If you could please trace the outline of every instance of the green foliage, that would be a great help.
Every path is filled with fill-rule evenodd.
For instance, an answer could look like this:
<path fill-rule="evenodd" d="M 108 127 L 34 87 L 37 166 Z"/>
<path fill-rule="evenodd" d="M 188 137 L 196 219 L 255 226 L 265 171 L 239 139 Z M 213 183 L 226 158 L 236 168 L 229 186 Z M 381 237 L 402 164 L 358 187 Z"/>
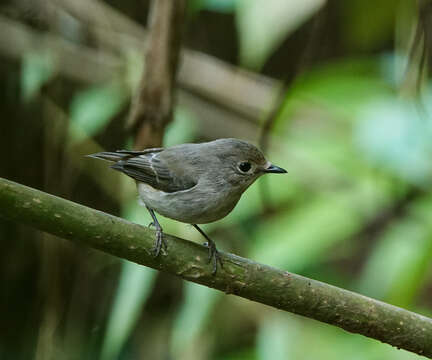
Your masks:
<path fill-rule="evenodd" d="M 393 304 L 407 308 L 412 307 L 419 296 L 421 290 L 429 276 L 430 262 L 432 255 L 432 220 L 431 215 L 432 205 L 430 197 L 415 202 L 408 211 L 407 215 L 390 226 L 381 236 L 369 259 L 359 280 L 358 291 L 365 294 L 376 298 L 380 298 Z"/>
<path fill-rule="evenodd" d="M 135 328 L 140 311 L 151 293 L 157 272 L 151 268 L 143 267 L 131 262 L 124 260 L 122 263 L 122 269 L 115 298 L 112 307 L 101 351 L 101 360 L 113 360 L 118 358 L 125 343 Z M 125 208 L 123 212 L 123 217 L 128 220 L 146 226 L 144 213 L 145 209 L 138 207 L 137 201 L 131 201 Z"/>
<path fill-rule="evenodd" d="M 208 10 L 219 12 L 233 12 L 235 9 L 236 3 L 240 0 L 201 0 L 202 8 Z"/>
<path fill-rule="evenodd" d="M 432 201 L 430 197 L 432 161 L 431 83 L 427 84 L 421 99 L 401 97 L 400 90 L 406 75 L 408 43 L 411 39 L 415 2 L 385 0 L 373 1 L 341 1 L 327 9 L 329 33 L 319 34 L 318 41 L 327 44 L 323 35 L 332 37 L 328 44 L 336 44 L 326 59 L 312 66 L 294 80 L 285 95 L 283 107 L 272 129 L 268 159 L 288 170 L 287 176 L 271 176 L 261 179 L 248 190 L 232 213 L 221 221 L 203 227 L 223 250 L 230 250 L 264 263 L 317 278 L 425 314 L 431 313 L 430 297 L 432 246 Z M 414 359 L 419 357 L 359 336 L 346 333 L 332 327 L 272 310 L 186 282 L 181 292 L 182 298 L 171 311 L 175 314 L 158 337 L 171 358 L 193 360 L 206 358 L 240 360 L 289 359 Z M 202 10 L 231 16 L 237 31 L 238 53 L 230 55 L 242 66 L 257 70 L 262 68 L 294 31 L 317 14 L 325 2 L 321 0 L 269 0 L 197 0 L 189 2 L 190 12 L 198 18 Z M 106 315 L 101 344 L 87 343 L 78 344 L 89 354 L 101 352 L 104 360 L 136 358 L 132 350 L 143 347 L 142 332 L 156 329 L 159 324 L 141 324 L 140 317 L 151 294 L 165 284 L 154 284 L 156 272 L 124 262 L 118 282 L 112 282 L 114 297 Z M 114 79 L 76 91 L 64 107 L 69 110 L 68 140 L 77 146 L 65 158 L 72 159 L 106 129 L 111 120 L 120 114 L 131 98 L 125 83 L 136 85 L 140 78 L 142 53 L 126 49 L 122 55 L 130 62 L 123 79 Z M 48 52 L 32 51 L 22 58 L 19 79 L 22 101 L 37 100 L 41 89 L 56 76 L 56 57 Z M 168 126 L 164 140 L 166 146 L 203 139 L 201 119 L 194 117 L 194 109 L 177 105 L 173 123 Z M 147 226 L 151 219 L 134 197 L 118 203 L 122 217 Z M 166 232 L 202 243 L 202 237 L 187 225 L 161 218 L 161 224 Z M 120 184 L 113 182 L 104 195 L 107 199 L 114 190 L 123 193 L 124 185 L 133 188 L 133 183 Z M 307 43 L 304 36 L 289 56 L 299 58 Z M 227 137 L 243 133 L 224 124 L 223 134 Z M 72 333 L 85 326 L 77 321 L 69 326 Z M 95 179 L 101 183 L 109 169 L 104 169 Z M 65 167 L 64 174 L 72 174 L 77 169 Z M 130 138 L 123 146 L 130 149 L 132 142 Z M 220 37 L 227 36 L 221 28 Z M 217 121 L 212 126 L 223 127 Z M 263 203 L 263 187 L 266 191 Z"/>
<path fill-rule="evenodd" d="M 411 1 L 403 0 L 377 0 L 372 3 L 367 4 L 367 8 L 365 10 L 365 3 L 361 0 L 352 0 L 349 2 L 340 2 L 342 16 L 345 31 L 343 32 L 344 44 L 349 47 L 358 48 L 365 50 L 373 50 L 386 44 L 392 37 L 394 29 L 396 14 L 402 3 L 407 3 Z"/>
<path fill-rule="evenodd" d="M 193 354 L 197 340 L 202 332 L 210 325 L 208 322 L 211 317 L 211 312 L 217 300 L 220 300 L 222 295 L 220 292 L 185 281 L 184 288 L 184 295 L 183 302 L 173 324 L 171 343 L 171 351 L 173 356 L 188 358 Z"/>
<path fill-rule="evenodd" d="M 237 2 L 236 16 L 237 26 L 239 36 L 240 50 L 239 57 L 242 65 L 255 69 L 260 69 L 267 59 L 282 42 L 286 36 L 312 15 L 324 4 L 324 0 L 311 0 L 298 2 L 282 0 L 268 0 L 265 5 L 259 0 L 241 0 Z"/>
<path fill-rule="evenodd" d="M 403 198 L 407 186 L 427 183 L 430 179 L 430 168 L 418 166 L 429 163 L 425 160 L 429 154 L 429 123 L 420 121 L 413 103 L 399 98 L 388 82 L 389 69 L 382 65 L 393 66 L 395 62 L 379 58 L 353 59 L 331 63 L 312 69 L 299 79 L 287 93 L 283 111 L 272 130 L 278 139 L 287 139 L 267 155 L 275 163 L 288 168 L 288 177 L 268 177 L 267 184 L 272 205 L 283 208 L 268 219 L 260 218 L 262 200 L 259 182 L 251 187 L 230 216 L 220 222 L 206 226 L 207 230 L 229 227 L 242 239 L 248 240 L 247 253 L 255 260 L 296 272 L 317 274 L 324 281 L 348 283 L 347 286 L 360 292 L 395 304 L 414 309 L 424 285 L 429 280 L 430 260 L 432 256 L 430 218 L 430 200 L 422 197 L 410 207 L 406 214 L 377 235 L 376 242 L 361 273 L 350 281 L 345 275 L 325 269 L 327 263 L 354 256 L 358 248 L 352 241 L 371 222 Z M 229 359 L 322 358 L 349 357 L 356 353 L 358 358 L 385 359 L 410 359 L 416 356 L 365 339 L 341 334 L 335 329 L 293 317 L 272 315 L 267 319 L 256 319 L 258 329 L 255 348 L 241 349 L 223 357 Z M 170 343 L 171 352 L 182 358 L 193 358 L 193 350 L 208 340 L 210 323 L 215 309 L 225 299 L 212 290 L 185 283 L 184 296 L 173 325 Z M 175 122 L 168 128 L 167 144 L 192 141 L 196 133 L 196 122 L 186 109 L 177 109 Z M 130 293 L 123 284 L 131 281 L 122 277 L 117 296 L 135 304 L 127 306 L 114 305 L 124 314 L 111 317 L 131 319 L 145 301 L 148 291 L 147 286 Z M 191 233 L 184 225 L 163 219 L 164 229 L 182 236 L 202 242 L 200 235 Z M 124 342 L 132 328 L 121 330 L 124 326 L 116 329 Z M 148 216 L 136 209 L 132 212 L 140 218 Z M 208 344 L 197 353 L 207 352 Z M 250 223 L 251 217 L 260 221 Z M 316 342 L 315 346 L 307 346 L 311 342 Z M 239 223 L 245 225 L 233 229 Z M 405 126 L 402 131 L 397 126 Z"/>
<path fill-rule="evenodd" d="M 39 92 L 42 86 L 48 82 L 54 76 L 54 62 L 52 54 L 36 52 L 30 52 L 22 59 L 21 78 L 21 95 L 24 101 L 28 101 L 34 98 Z"/>
<path fill-rule="evenodd" d="M 127 100 L 127 94 L 124 88 L 120 84 L 114 83 L 104 85 L 96 86 L 82 91 L 76 94 L 72 100 L 70 108 L 70 130 L 73 137 L 77 142 L 91 136 L 97 135 L 108 123 L 122 108 Z"/>

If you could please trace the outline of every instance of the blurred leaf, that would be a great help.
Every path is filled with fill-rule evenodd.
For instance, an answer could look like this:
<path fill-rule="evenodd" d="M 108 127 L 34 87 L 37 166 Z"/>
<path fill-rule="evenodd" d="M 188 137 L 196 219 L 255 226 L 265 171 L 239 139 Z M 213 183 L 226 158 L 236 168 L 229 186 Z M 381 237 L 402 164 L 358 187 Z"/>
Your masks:
<path fill-rule="evenodd" d="M 380 59 L 380 68 L 383 79 L 391 86 L 396 89 L 400 87 L 405 79 L 406 74 L 406 70 L 408 63 L 408 56 L 394 53 L 388 53 L 382 55 Z"/>
<path fill-rule="evenodd" d="M 258 360 L 255 354 L 255 349 L 253 348 L 247 348 L 245 349 L 235 349 L 234 352 L 229 353 L 228 355 L 224 354 L 223 356 L 215 358 L 218 360 Z"/>
<path fill-rule="evenodd" d="M 404 307 L 411 307 L 428 275 L 432 258 L 432 199 L 428 198 L 416 202 L 410 209 L 408 216 L 394 224 L 381 237 L 374 250 L 368 260 L 359 283 L 359 292 Z"/>
<path fill-rule="evenodd" d="M 125 88 L 116 83 L 113 83 L 102 86 L 95 86 L 87 89 L 76 94 L 72 100 L 70 108 L 70 128 L 71 136 L 74 141 L 80 141 L 87 137 L 94 136 L 105 127 L 108 123 L 124 106 L 128 98 Z"/>
<path fill-rule="evenodd" d="M 394 36 L 395 60 L 393 64 L 395 84 L 399 88 L 401 95 L 409 97 L 416 96 L 418 92 L 417 81 L 420 69 L 420 57 L 414 56 L 409 62 L 410 54 L 415 47 L 418 50 L 422 47 L 422 42 L 413 43 L 413 32 L 418 22 L 418 9 L 419 3 L 414 1 L 406 0 L 400 0 L 396 7 L 396 20 Z M 414 51 L 415 54 L 419 51 Z"/>
<path fill-rule="evenodd" d="M 207 10 L 218 12 L 229 13 L 233 12 L 235 10 L 237 2 L 239 2 L 239 0 L 203 0 L 203 7 Z"/>
<path fill-rule="evenodd" d="M 238 0 L 236 13 L 237 27 L 239 35 L 240 51 L 240 63 L 251 68 L 258 69 L 262 66 L 275 49 L 279 46 L 289 33 L 293 31 L 323 6 L 326 0 L 269 0 L 265 2 L 258 0 Z"/>
<path fill-rule="evenodd" d="M 157 271 L 127 261 L 123 261 L 122 270 L 111 313 L 110 312 L 106 333 L 103 342 L 101 353 L 101 359 L 106 360 L 111 360 L 118 359 L 121 351 L 133 330 L 139 317 L 142 307 L 150 294 Z"/>
<path fill-rule="evenodd" d="M 380 58 L 371 58 L 369 59 L 346 59 L 320 66 L 311 70 L 299 77 L 287 93 L 281 114 L 274 129 L 275 133 L 280 133 L 280 129 L 284 124 L 284 120 L 291 119 L 293 115 L 304 109 L 311 111 L 311 107 L 317 110 L 309 116 L 317 122 L 321 111 L 326 117 L 331 116 L 335 120 L 356 120 L 356 114 L 363 106 L 371 101 L 391 96 L 393 92 L 383 78 Z"/>
<path fill-rule="evenodd" d="M 357 144 L 371 163 L 393 173 L 402 179 L 418 185 L 425 185 L 431 182 L 432 174 L 432 164 L 430 160 L 432 156 L 432 122 L 430 117 L 426 118 L 421 117 L 415 103 L 394 98 L 385 99 L 372 101 L 364 105 L 363 109 L 357 113 L 358 123 L 354 131 Z"/>
<path fill-rule="evenodd" d="M 188 10 L 193 16 L 197 13 L 202 10 L 206 10 L 221 13 L 232 13 L 236 7 L 236 3 L 240 0 L 189 0 L 188 3 Z"/>
<path fill-rule="evenodd" d="M 197 120 L 192 113 L 185 108 L 177 106 L 174 112 L 174 118 L 172 122 L 168 125 L 164 137 L 164 146 L 167 147 L 184 143 L 191 142 L 195 139 L 198 127 L 197 124 L 198 124 Z"/>
<path fill-rule="evenodd" d="M 384 45 L 391 40 L 394 33 L 394 26 L 397 6 L 400 1 L 388 0 L 377 0 L 373 2 L 366 2 L 362 0 L 352 0 L 348 2 L 341 2 L 342 13 L 340 14 L 344 29 L 341 33 L 345 41 L 346 46 L 353 48 L 364 50 L 372 50 Z M 370 20 L 373 13 L 373 21 Z"/>
<path fill-rule="evenodd" d="M 187 358 L 191 360 L 190 355 L 193 351 L 193 345 L 195 341 L 198 341 L 201 336 L 206 333 L 205 328 L 208 324 L 209 314 L 213 307 L 217 299 L 221 297 L 222 293 L 206 287 L 189 282 L 184 282 L 184 300 L 174 321 L 171 343 L 171 351 L 177 359 L 182 358 Z M 185 353 L 189 354 L 185 357 L 180 355 Z"/>
<path fill-rule="evenodd" d="M 312 320 L 291 315 L 286 321 L 286 328 L 289 334 L 295 337 L 293 342 L 288 336 L 285 340 L 289 345 L 295 341 L 292 347 L 287 348 L 285 359 L 305 360 L 314 359 L 331 360 L 338 359 L 361 360 L 420 360 L 422 357 L 404 350 L 399 350 L 386 344 L 380 343 L 379 341 L 362 336 L 346 332 L 336 327 L 321 323 Z"/>
<path fill-rule="evenodd" d="M 145 64 L 142 60 L 142 49 L 136 48 L 125 42 L 123 50 L 123 56 L 126 64 L 123 80 L 127 85 L 128 89 L 134 89 L 135 91 L 138 89 L 142 75 L 145 70 Z"/>
<path fill-rule="evenodd" d="M 117 359 L 125 343 L 128 339 L 134 328 L 139 317 L 142 308 L 151 292 L 157 272 L 150 268 L 144 267 L 128 261 L 123 261 L 121 274 L 112 309 L 109 318 L 105 337 L 103 342 L 101 356 L 101 360 L 112 360 Z M 131 201 L 123 210 L 123 217 L 130 221 L 144 225 L 145 217 L 140 216 L 140 209 L 137 201 Z"/>
<path fill-rule="evenodd" d="M 189 0 L 187 3 L 187 9 L 188 15 L 193 17 L 199 13 L 203 7 L 203 4 L 205 0 Z"/>
<path fill-rule="evenodd" d="M 300 273 L 304 267 L 310 264 L 318 262 L 324 252 L 328 251 L 338 243 L 347 239 L 358 231 L 366 221 L 382 210 L 389 200 L 385 188 L 376 184 L 365 182 L 342 191 L 323 193 L 300 208 L 282 213 L 265 222 L 259 223 L 250 256 L 255 260 Z"/>
<path fill-rule="evenodd" d="M 298 321 L 293 316 L 285 314 L 277 313 L 267 317 L 262 321 L 259 327 L 257 337 L 257 344 L 256 346 L 259 360 L 275 360 L 298 359 L 297 357 L 292 356 L 296 349 L 301 336 L 301 332 L 298 326 Z"/>
<path fill-rule="evenodd" d="M 54 74 L 54 62 L 53 58 L 49 52 L 29 52 L 23 57 L 21 69 L 21 89 L 22 93 L 21 95 L 24 101 L 29 101 L 38 93 L 42 86 L 50 80 Z"/>

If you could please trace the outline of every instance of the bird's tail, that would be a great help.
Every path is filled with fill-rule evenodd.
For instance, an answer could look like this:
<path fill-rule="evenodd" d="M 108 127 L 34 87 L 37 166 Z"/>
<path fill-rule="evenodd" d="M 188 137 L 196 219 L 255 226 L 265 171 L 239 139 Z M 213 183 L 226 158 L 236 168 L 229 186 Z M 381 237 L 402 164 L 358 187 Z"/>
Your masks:
<path fill-rule="evenodd" d="M 123 159 L 131 156 L 126 153 L 118 152 L 100 152 L 98 153 L 97 153 L 86 155 L 88 157 L 100 159 L 109 161 L 114 162 L 116 162 Z"/>

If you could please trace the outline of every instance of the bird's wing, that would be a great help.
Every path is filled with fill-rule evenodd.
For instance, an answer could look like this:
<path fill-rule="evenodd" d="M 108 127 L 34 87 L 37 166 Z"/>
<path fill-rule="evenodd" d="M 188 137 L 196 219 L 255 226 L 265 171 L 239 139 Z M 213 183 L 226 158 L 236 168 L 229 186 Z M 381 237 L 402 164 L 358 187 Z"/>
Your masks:
<path fill-rule="evenodd" d="M 158 149 L 148 149 L 141 152 L 119 151 L 113 154 L 124 155 L 115 164 L 111 166 L 114 169 L 122 172 L 136 180 L 147 184 L 158 190 L 171 193 L 188 189 L 196 185 L 196 183 L 191 177 L 186 174 L 182 174 L 179 177 L 174 168 L 168 167 L 166 162 L 159 155 L 164 149 L 156 148 Z"/>
<path fill-rule="evenodd" d="M 133 155 L 134 156 L 160 152 L 164 150 L 164 148 L 150 148 L 139 151 L 125 150 L 117 150 L 116 153 L 121 154 Z"/>
<path fill-rule="evenodd" d="M 141 155 L 156 153 L 160 152 L 164 150 L 164 148 L 151 148 L 140 151 L 120 150 L 118 150 L 114 152 L 102 152 L 86 155 L 88 157 L 96 158 L 100 159 L 114 162 L 122 160 L 126 160 L 133 157 Z"/>

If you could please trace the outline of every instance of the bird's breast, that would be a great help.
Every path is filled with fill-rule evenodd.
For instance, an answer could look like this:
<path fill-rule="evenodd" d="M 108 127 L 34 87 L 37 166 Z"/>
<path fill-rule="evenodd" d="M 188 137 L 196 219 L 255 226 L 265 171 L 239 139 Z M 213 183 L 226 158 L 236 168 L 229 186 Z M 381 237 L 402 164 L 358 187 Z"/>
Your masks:
<path fill-rule="evenodd" d="M 164 216 L 182 222 L 192 224 L 202 224 L 216 221 L 224 217 L 231 212 L 237 203 L 241 195 L 233 194 L 223 190 L 197 185 L 189 189 L 171 193 L 164 192 L 156 189 L 147 184 L 142 183 L 138 183 L 138 190 L 140 199 L 144 204 Z"/>

